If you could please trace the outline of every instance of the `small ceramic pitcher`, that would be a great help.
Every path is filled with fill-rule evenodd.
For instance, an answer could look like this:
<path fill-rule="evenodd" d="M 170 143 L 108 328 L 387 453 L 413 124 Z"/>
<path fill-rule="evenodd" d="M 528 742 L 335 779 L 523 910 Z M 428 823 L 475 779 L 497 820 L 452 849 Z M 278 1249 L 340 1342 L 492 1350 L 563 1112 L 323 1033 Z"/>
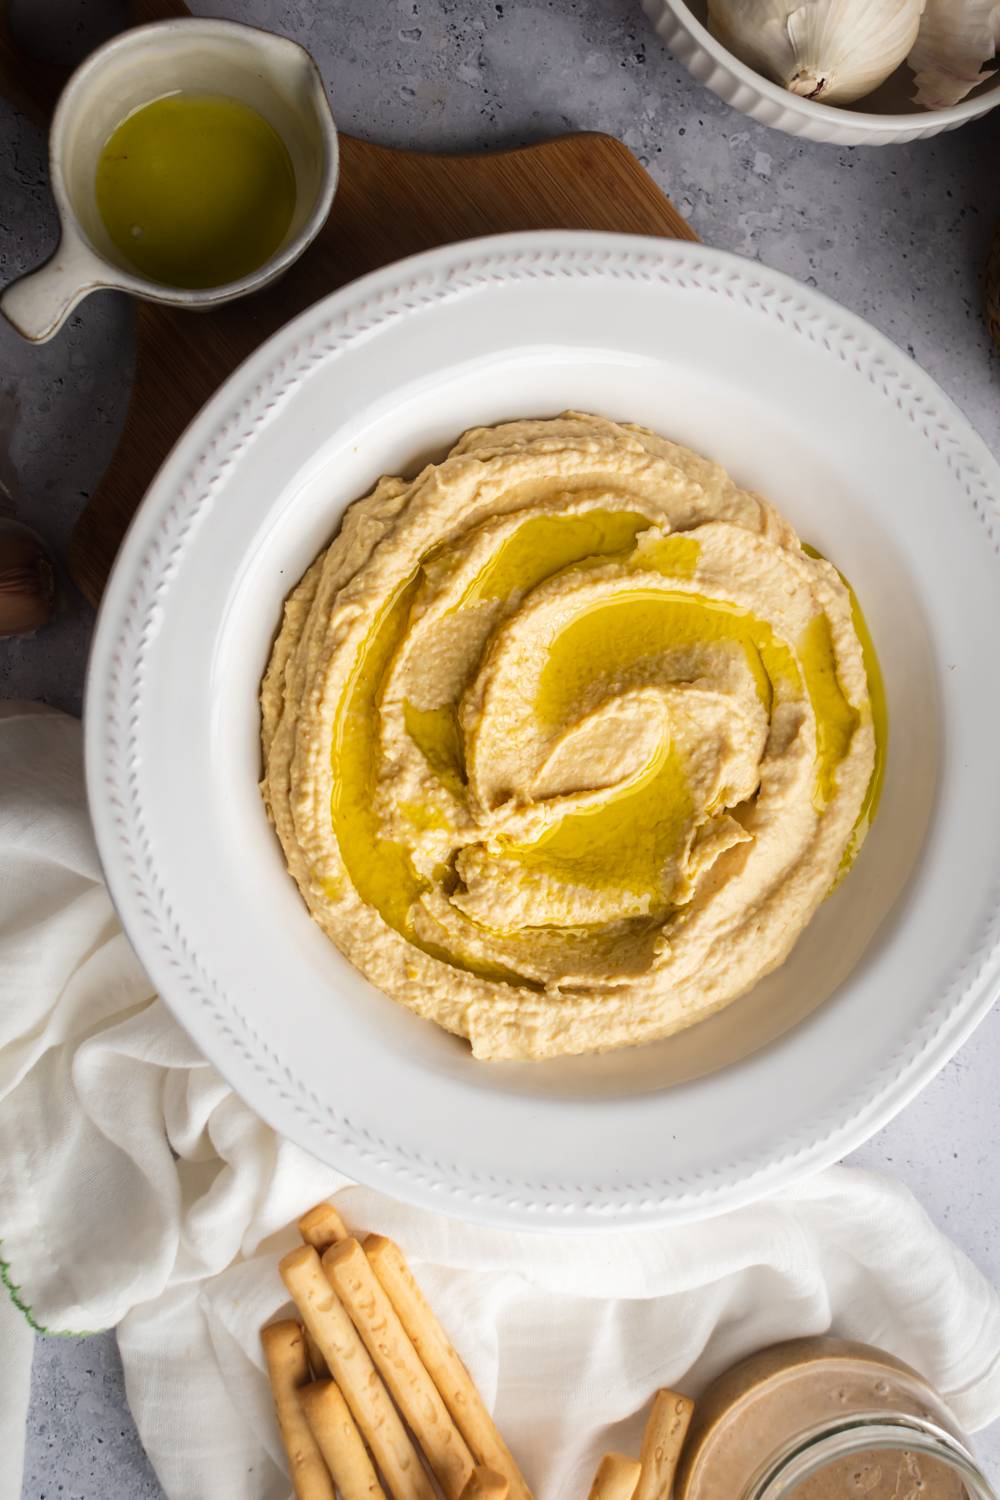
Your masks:
<path fill-rule="evenodd" d="M 61 225 L 60 245 L 47 265 L 10 285 L 0 298 L 0 309 L 23 337 L 39 343 L 52 337 L 81 298 L 103 287 L 123 290 L 152 301 L 191 308 L 220 304 L 261 288 L 284 272 L 314 238 L 329 213 L 338 177 L 337 134 L 320 74 L 310 54 L 293 41 L 240 23 L 187 17 L 144 26 L 120 34 L 92 54 L 73 74 L 57 103 L 50 134 L 50 176 Z M 145 278 L 125 261 L 113 243 L 98 213 L 95 186 L 98 162 L 106 141 L 123 119 L 140 106 L 178 90 L 225 95 L 252 107 L 272 125 L 287 147 L 295 171 L 296 201 L 288 231 L 273 255 L 251 274 L 223 285 L 196 289 L 174 287 Z"/>

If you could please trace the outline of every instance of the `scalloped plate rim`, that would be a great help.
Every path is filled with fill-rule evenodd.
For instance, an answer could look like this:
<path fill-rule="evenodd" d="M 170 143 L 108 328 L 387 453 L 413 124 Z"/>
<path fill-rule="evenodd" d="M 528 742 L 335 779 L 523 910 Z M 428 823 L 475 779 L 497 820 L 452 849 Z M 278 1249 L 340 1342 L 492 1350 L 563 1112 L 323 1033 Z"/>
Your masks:
<path fill-rule="evenodd" d="M 768 1160 L 724 1162 L 697 1187 L 665 1176 L 660 1182 L 596 1184 L 556 1194 L 525 1178 L 479 1179 L 464 1173 L 461 1162 L 428 1161 L 401 1140 L 387 1140 L 344 1120 L 312 1095 L 296 1099 L 297 1079 L 282 1075 L 280 1053 L 250 1028 L 230 997 L 213 995 L 211 974 L 198 955 L 185 951 L 183 933 L 171 953 L 153 953 L 155 938 L 141 908 L 150 895 L 131 886 L 121 838 L 139 837 L 121 797 L 109 796 L 103 772 L 106 754 L 130 712 L 117 674 L 130 670 L 120 655 L 121 608 L 136 590 L 148 540 L 186 481 L 185 468 L 206 460 L 210 441 L 231 426 L 233 395 L 259 374 L 261 384 L 279 375 L 289 347 L 322 325 L 346 324 L 353 313 L 407 284 L 418 289 L 445 268 L 475 268 L 492 276 L 512 276 L 511 257 L 561 259 L 568 275 L 581 257 L 606 275 L 617 265 L 642 278 L 650 265 L 705 271 L 767 296 L 794 297 L 807 312 L 830 319 L 896 377 L 902 368 L 915 398 L 932 402 L 931 411 L 950 435 L 957 434 L 989 497 L 1000 492 L 1000 469 L 957 408 L 921 369 L 860 318 L 793 279 L 730 253 L 681 242 L 598 232 L 539 232 L 492 237 L 443 247 L 378 270 L 312 306 L 261 346 L 206 405 L 173 449 L 150 487 L 119 554 L 99 615 L 88 673 L 85 725 L 88 793 L 101 857 L 127 933 L 159 981 L 164 998 L 209 1057 L 267 1120 L 301 1145 L 322 1155 L 331 1139 L 339 1168 L 406 1201 L 512 1227 L 601 1228 L 612 1214 L 618 1223 L 641 1224 L 679 1222 L 720 1212 L 792 1183 L 861 1144 L 903 1107 L 947 1062 L 992 1005 L 1000 979 L 996 938 L 974 976 L 941 1011 L 930 1031 L 889 1083 L 870 1090 L 846 1121 L 806 1125 L 802 1138 Z M 235 1038 L 221 1009 L 206 1017 L 221 1002 L 247 1033 L 242 1041 Z M 185 990 L 164 982 L 171 970 L 184 975 Z M 280 385 L 263 421 L 281 409 Z M 143 627 L 155 634 L 155 600 Z"/>

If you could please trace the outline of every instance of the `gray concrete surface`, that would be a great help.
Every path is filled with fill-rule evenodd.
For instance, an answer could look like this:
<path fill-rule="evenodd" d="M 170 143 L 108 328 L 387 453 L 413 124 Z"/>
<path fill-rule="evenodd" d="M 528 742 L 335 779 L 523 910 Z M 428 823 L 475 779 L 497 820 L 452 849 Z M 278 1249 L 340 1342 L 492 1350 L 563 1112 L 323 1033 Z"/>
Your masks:
<path fill-rule="evenodd" d="M 652 33 L 635 0 L 219 0 L 211 6 L 199 0 L 194 10 L 249 20 L 291 35 L 311 48 L 322 69 L 339 123 L 349 131 L 401 146 L 468 149 L 521 143 L 584 127 L 612 132 L 632 148 L 706 240 L 781 268 L 832 295 L 883 330 L 934 375 L 996 451 L 1000 446 L 1000 360 L 989 344 L 980 316 L 982 262 L 1000 210 L 1000 112 L 963 131 L 911 146 L 864 151 L 803 144 L 753 124 L 698 87 Z M 62 553 L 74 520 L 113 451 L 127 396 L 132 360 L 129 308 L 118 298 L 102 294 L 82 305 L 63 334 L 44 349 L 28 349 L 0 326 L 0 386 L 17 392 L 18 417 L 12 448 L 18 508 Z M 930 1088 L 855 1158 L 899 1175 L 986 1273 L 1000 1282 L 1000 1093 L 1000 1013 L 995 1012 Z M 76 1343 L 40 1339 L 36 1353 L 24 1500 L 135 1500 L 160 1493 L 129 1423 L 113 1336 Z M 54 218 L 47 192 L 44 142 L 34 126 L 0 101 L 0 281 L 40 262 L 54 241 Z M 0 644 L 0 696 L 31 696 L 78 711 L 92 616 L 68 583 L 57 622 L 35 640 Z M 98 0 L 20 0 L 20 19 L 48 50 L 69 57 L 108 24 Z M 1000 1486 L 1000 1433 L 994 1428 L 977 1445 Z"/>

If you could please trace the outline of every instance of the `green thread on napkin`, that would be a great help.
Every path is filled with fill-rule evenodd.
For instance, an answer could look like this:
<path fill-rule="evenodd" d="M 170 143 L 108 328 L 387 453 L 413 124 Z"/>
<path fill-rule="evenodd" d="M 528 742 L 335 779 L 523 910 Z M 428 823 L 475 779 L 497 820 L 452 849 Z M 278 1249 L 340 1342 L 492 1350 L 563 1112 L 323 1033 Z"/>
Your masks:
<path fill-rule="evenodd" d="M 14 1304 L 24 1316 L 32 1329 L 41 1334 L 48 1334 L 49 1330 L 37 1322 L 32 1313 L 31 1309 L 23 1300 L 20 1295 L 21 1287 L 12 1280 L 9 1263 L 0 1255 L 0 1278 L 7 1289 Z"/>
<path fill-rule="evenodd" d="M 34 1316 L 30 1307 L 21 1296 L 21 1286 L 12 1280 L 10 1263 L 0 1256 L 0 1280 L 6 1288 L 14 1304 L 25 1318 L 31 1328 L 37 1333 L 48 1337 L 63 1338 L 82 1338 L 93 1337 L 97 1333 L 105 1330 L 76 1331 L 72 1330 L 52 1330 L 39 1323 Z"/>

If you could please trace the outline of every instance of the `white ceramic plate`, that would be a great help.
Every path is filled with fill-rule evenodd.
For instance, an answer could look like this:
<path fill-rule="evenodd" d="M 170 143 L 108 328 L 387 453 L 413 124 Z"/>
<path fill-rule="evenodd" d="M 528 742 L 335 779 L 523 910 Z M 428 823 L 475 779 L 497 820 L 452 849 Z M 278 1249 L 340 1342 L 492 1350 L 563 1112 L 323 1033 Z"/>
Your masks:
<path fill-rule="evenodd" d="M 124 544 L 99 617 L 87 692 L 87 764 L 92 813 L 111 889 L 133 943 L 173 1011 L 241 1094 L 278 1129 L 353 1176 L 399 1197 L 484 1221 L 542 1228 L 673 1221 L 715 1213 L 773 1190 L 857 1146 L 931 1079 L 989 1007 L 1000 975 L 1000 775 L 996 653 L 1000 632 L 999 469 L 962 417 L 919 368 L 859 319 L 775 272 L 699 245 L 619 236 L 544 232 L 455 245 L 384 269 L 316 305 L 259 349 L 205 408 L 161 468 Z M 855 870 L 815 919 L 782 969 L 718 1017 L 670 1041 L 600 1057 L 521 1065 L 475 1063 L 463 1044 L 381 996 L 346 963 L 306 914 L 260 804 L 257 691 L 285 594 L 336 528 L 346 506 L 384 472 L 411 472 L 472 424 L 557 413 L 569 406 L 641 422 L 724 462 L 740 483 L 760 489 L 855 583 L 887 675 L 891 739 L 883 807 Z"/>

